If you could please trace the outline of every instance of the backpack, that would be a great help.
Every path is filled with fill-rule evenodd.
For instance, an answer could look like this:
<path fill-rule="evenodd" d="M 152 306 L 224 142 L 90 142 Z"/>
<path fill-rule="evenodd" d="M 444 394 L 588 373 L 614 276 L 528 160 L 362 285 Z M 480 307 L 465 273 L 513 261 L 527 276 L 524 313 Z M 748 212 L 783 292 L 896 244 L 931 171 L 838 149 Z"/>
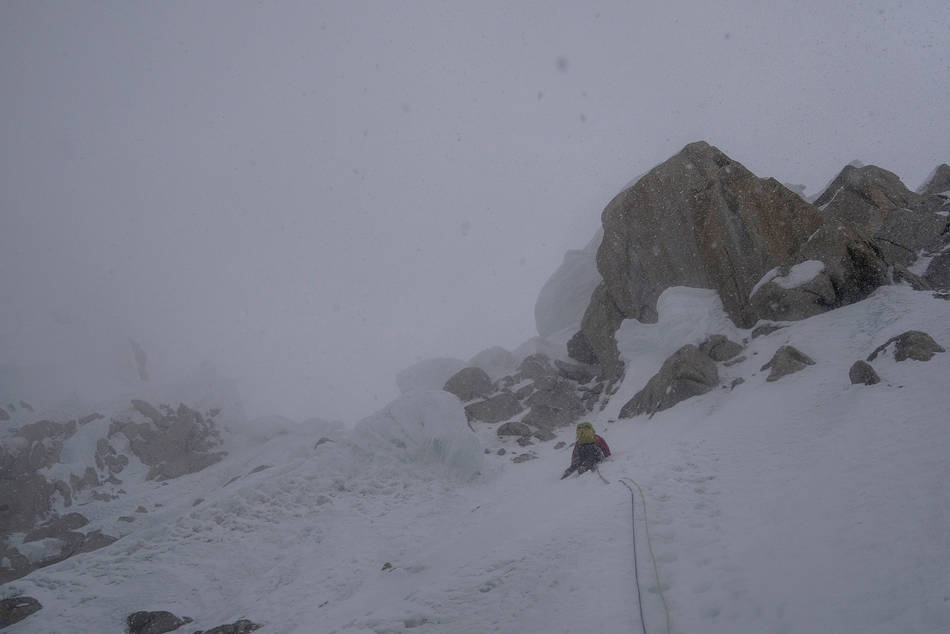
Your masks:
<path fill-rule="evenodd" d="M 587 422 L 582 422 L 577 425 L 576 432 L 576 441 L 577 445 L 594 443 L 596 439 L 595 431 L 591 423 Z"/>

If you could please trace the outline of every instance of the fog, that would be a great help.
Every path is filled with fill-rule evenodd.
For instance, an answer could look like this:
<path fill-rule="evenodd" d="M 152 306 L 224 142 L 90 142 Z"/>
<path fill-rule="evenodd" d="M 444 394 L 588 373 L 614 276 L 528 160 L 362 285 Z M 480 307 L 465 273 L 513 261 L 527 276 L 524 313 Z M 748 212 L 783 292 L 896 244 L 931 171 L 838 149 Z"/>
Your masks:
<path fill-rule="evenodd" d="M 355 419 L 381 407 L 396 394 L 394 373 L 423 357 L 472 355 L 493 344 L 513 348 L 535 334 L 533 307 L 538 292 L 569 248 L 580 248 L 592 237 L 604 206 L 623 185 L 694 140 L 706 139 L 761 176 L 802 184 L 814 195 L 851 159 L 881 165 L 915 189 L 938 163 L 950 160 L 950 5 L 945 1 L 844 3 L 806 2 L 485 2 L 465 3 L 35 2 L 0 3 L 0 292 L 0 366 L 58 372 L 47 398 L 72 392 L 98 398 L 132 362 L 131 338 L 145 350 L 153 380 L 184 377 L 204 364 L 237 381 L 249 413 Z"/>

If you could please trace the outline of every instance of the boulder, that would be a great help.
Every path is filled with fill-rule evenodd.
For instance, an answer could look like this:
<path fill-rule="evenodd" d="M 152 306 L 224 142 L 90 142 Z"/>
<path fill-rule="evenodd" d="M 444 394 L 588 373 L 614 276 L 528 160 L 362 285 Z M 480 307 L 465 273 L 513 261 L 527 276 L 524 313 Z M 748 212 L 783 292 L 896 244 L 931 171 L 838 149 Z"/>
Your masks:
<path fill-rule="evenodd" d="M 787 326 L 783 324 L 764 323 L 753 328 L 750 338 L 755 339 L 761 336 L 766 336 Z"/>
<path fill-rule="evenodd" d="M 699 347 L 700 351 L 710 357 L 713 361 L 720 362 L 728 361 L 740 354 L 743 348 L 742 345 L 732 341 L 722 335 L 710 335 Z"/>
<path fill-rule="evenodd" d="M 525 423 L 541 429 L 551 429 L 568 425 L 574 422 L 587 411 L 583 403 L 576 393 L 575 384 L 569 380 L 559 376 L 547 376 L 537 379 L 534 384 L 536 389 L 525 402 L 531 409 L 521 421 Z"/>
<path fill-rule="evenodd" d="M 262 626 L 246 619 L 242 619 L 233 623 L 218 626 L 206 631 L 200 630 L 193 634 L 246 634 L 250 632 L 258 630 Z M 388 569 L 392 569 L 391 564 Z"/>
<path fill-rule="evenodd" d="M 442 389 L 457 396 L 461 401 L 466 402 L 478 398 L 487 396 L 492 390 L 492 380 L 485 371 L 477 367 L 468 367 L 461 370 L 448 379 Z"/>
<path fill-rule="evenodd" d="M 932 195 L 950 192 L 950 166 L 945 163 L 938 166 L 932 174 L 918 190 L 918 193 L 922 195 Z"/>
<path fill-rule="evenodd" d="M 935 353 L 945 352 L 944 348 L 935 342 L 931 336 L 924 332 L 911 330 L 893 337 L 877 348 L 866 358 L 868 362 L 873 361 L 880 353 L 885 351 L 894 342 L 894 359 L 899 362 L 908 359 L 912 359 L 920 361 L 929 361 Z"/>
<path fill-rule="evenodd" d="M 488 423 L 496 423 L 509 420 L 524 410 L 524 408 L 515 395 L 509 392 L 502 392 L 488 399 L 469 404 L 464 408 L 468 419 Z"/>
<path fill-rule="evenodd" d="M 890 282 L 889 265 L 877 245 L 855 230 L 838 224 L 825 224 L 782 265 L 768 272 L 756 285 L 750 297 L 750 302 L 757 315 L 763 319 L 781 321 L 802 319 L 864 299 L 877 288 Z"/>
<path fill-rule="evenodd" d="M 766 380 L 769 382 L 774 382 L 785 376 L 799 371 L 810 365 L 816 364 L 811 358 L 790 345 L 784 345 L 777 350 L 770 361 L 761 367 L 761 371 L 771 370 L 769 375 Z"/>
<path fill-rule="evenodd" d="M 527 437 L 532 434 L 532 429 L 525 424 L 520 422 L 507 422 L 498 427 L 497 434 L 499 436 L 514 436 Z"/>
<path fill-rule="evenodd" d="M 42 606 L 37 600 L 31 597 L 22 596 L 18 597 L 0 600 L 0 629 L 3 629 L 22 620 L 40 610 Z"/>
<path fill-rule="evenodd" d="M 192 622 L 190 617 L 179 617 L 167 611 L 140 611 L 128 615 L 126 622 L 128 634 L 162 634 L 176 630 L 182 626 Z"/>
<path fill-rule="evenodd" d="M 665 288 L 679 285 L 717 290 L 728 316 L 740 327 L 752 327 L 757 317 L 749 302 L 750 290 L 765 273 L 785 261 L 822 224 L 818 211 L 774 179 L 761 179 L 708 143 L 698 142 L 689 145 L 614 198 L 602 213 L 604 237 L 597 254 L 597 266 L 604 282 L 592 296 L 581 327 L 608 378 L 619 376 L 619 358 L 613 336 L 623 318 L 634 318 L 646 323 L 657 321 L 656 301 Z"/>
<path fill-rule="evenodd" d="M 849 377 L 852 384 L 874 385 L 880 382 L 880 378 L 870 364 L 864 361 L 859 360 L 852 365 L 849 371 Z"/>
<path fill-rule="evenodd" d="M 528 379 L 535 380 L 544 377 L 556 375 L 556 370 L 552 365 L 548 356 L 540 353 L 536 353 L 528 356 L 524 359 L 519 367 L 519 373 L 523 379 Z"/>
<path fill-rule="evenodd" d="M 719 377 L 715 362 L 694 345 L 688 344 L 678 350 L 664 362 L 659 372 L 650 379 L 644 388 L 622 407 L 619 417 L 628 418 L 642 414 L 652 414 L 667 409 L 684 400 L 710 391 L 719 384 Z"/>

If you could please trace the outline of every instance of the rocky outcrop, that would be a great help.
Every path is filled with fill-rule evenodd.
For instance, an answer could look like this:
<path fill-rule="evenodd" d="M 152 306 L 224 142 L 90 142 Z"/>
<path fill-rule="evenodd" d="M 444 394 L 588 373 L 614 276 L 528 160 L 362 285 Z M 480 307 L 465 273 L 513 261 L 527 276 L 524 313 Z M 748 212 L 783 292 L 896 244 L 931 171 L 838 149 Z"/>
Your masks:
<path fill-rule="evenodd" d="M 126 620 L 127 632 L 131 634 L 162 634 L 173 631 L 193 621 L 190 617 L 179 617 L 167 611 L 141 611 L 129 614 Z"/>
<path fill-rule="evenodd" d="M 878 247 L 855 230 L 836 224 L 826 224 L 819 229 L 786 263 L 766 274 L 753 290 L 749 301 L 760 318 L 779 321 L 802 319 L 864 299 L 877 288 L 889 282 L 889 265 Z"/>
<path fill-rule="evenodd" d="M 917 258 L 919 250 L 935 243 L 948 225 L 948 218 L 934 214 L 943 202 L 939 197 L 916 194 L 908 189 L 895 174 L 875 166 L 856 167 L 849 165 L 844 168 L 814 203 L 823 213 L 828 224 L 833 226 L 844 225 L 869 238 L 888 262 L 909 265 Z"/>
<path fill-rule="evenodd" d="M 760 179 L 714 147 L 700 141 L 687 146 L 678 154 L 654 169 L 610 202 L 603 214 L 604 238 L 597 254 L 597 267 L 604 281 L 593 294 L 581 326 L 607 377 L 619 375 L 620 366 L 613 335 L 623 317 L 651 323 L 657 319 L 656 301 L 664 289 L 677 285 L 716 289 L 729 316 L 741 327 L 751 327 L 757 318 L 749 303 L 750 291 L 763 274 L 785 261 L 822 224 L 819 212 L 774 179 Z"/>
<path fill-rule="evenodd" d="M 893 349 L 894 359 L 899 362 L 908 359 L 923 361 L 928 361 L 937 353 L 945 352 L 945 349 L 941 346 L 928 334 L 920 331 L 908 331 L 887 340 L 884 344 L 877 347 L 867 358 L 868 362 L 875 360 L 879 354 L 886 351 L 891 344 L 895 344 Z"/>
<path fill-rule="evenodd" d="M 469 367 L 461 370 L 448 379 L 442 389 L 457 396 L 463 403 L 477 398 L 484 397 L 492 391 L 492 381 L 485 371 L 477 367 Z"/>
<path fill-rule="evenodd" d="M 0 421 L 7 421 L 11 418 L 9 414 L 6 410 L 1 407 L 0 408 Z"/>
<path fill-rule="evenodd" d="M 870 364 L 864 361 L 859 360 L 852 365 L 849 371 L 849 377 L 852 384 L 874 385 L 880 382 L 880 378 Z"/>
<path fill-rule="evenodd" d="M 686 399 L 708 392 L 719 384 L 719 377 L 715 362 L 707 355 L 694 345 L 689 344 L 679 349 L 664 362 L 659 372 L 650 379 L 644 388 L 622 407 L 619 416 L 624 419 L 643 414 L 650 415 L 669 408 Z"/>
<path fill-rule="evenodd" d="M 535 381 L 535 391 L 527 398 L 526 403 L 531 409 L 521 421 L 539 429 L 550 430 L 571 424 L 586 412 L 586 407 L 578 396 L 573 382 L 560 376 L 544 376 Z"/>
<path fill-rule="evenodd" d="M 761 371 L 770 370 L 770 373 L 766 380 L 769 382 L 774 382 L 787 375 L 800 371 L 810 365 L 814 365 L 815 361 L 792 346 L 786 345 L 779 348 L 774 354 L 771 360 L 761 367 Z"/>
<path fill-rule="evenodd" d="M 214 451 L 220 444 L 220 437 L 212 417 L 206 417 L 182 404 L 175 410 L 165 407 L 161 411 L 140 400 L 135 408 L 149 421 L 140 423 L 130 420 L 114 419 L 109 434 L 110 438 L 116 434 L 122 434 L 128 439 L 132 452 L 146 465 L 150 467 L 147 479 L 167 480 L 199 471 L 217 462 L 224 456 L 224 452 Z"/>
<path fill-rule="evenodd" d="M 31 597 L 22 596 L 18 597 L 0 600 L 0 629 L 3 629 L 28 617 L 41 609 L 42 605 L 35 599 Z"/>
<path fill-rule="evenodd" d="M 522 412 L 524 408 L 518 398 L 512 392 L 502 392 L 487 399 L 470 404 L 465 407 L 466 414 L 469 419 L 487 423 L 496 423 L 508 420 Z"/>
<path fill-rule="evenodd" d="M 945 163 L 938 166 L 924 184 L 919 188 L 918 193 L 922 195 L 929 195 L 938 194 L 946 192 L 950 192 L 950 166 Z"/>

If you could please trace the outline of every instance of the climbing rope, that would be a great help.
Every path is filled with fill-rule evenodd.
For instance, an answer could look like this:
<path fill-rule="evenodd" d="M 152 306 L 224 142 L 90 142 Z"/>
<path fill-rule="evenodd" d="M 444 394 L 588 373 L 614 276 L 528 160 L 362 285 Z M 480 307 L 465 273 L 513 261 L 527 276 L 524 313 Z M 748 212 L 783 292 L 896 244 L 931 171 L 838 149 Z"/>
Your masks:
<path fill-rule="evenodd" d="M 636 535 L 635 527 L 636 523 L 635 511 L 636 501 L 635 494 L 628 482 L 633 484 L 639 491 L 643 507 L 645 531 L 648 547 L 654 571 L 658 592 L 664 607 L 666 619 L 666 634 L 671 634 L 670 614 L 660 581 L 658 569 L 650 537 L 647 518 L 646 501 L 643 491 L 639 484 L 631 478 L 623 477 L 619 480 L 630 491 L 631 501 L 631 515 L 633 522 L 633 541 L 635 576 L 637 595 L 641 624 L 644 634 L 646 634 L 646 629 L 641 597 L 638 570 Z"/>

